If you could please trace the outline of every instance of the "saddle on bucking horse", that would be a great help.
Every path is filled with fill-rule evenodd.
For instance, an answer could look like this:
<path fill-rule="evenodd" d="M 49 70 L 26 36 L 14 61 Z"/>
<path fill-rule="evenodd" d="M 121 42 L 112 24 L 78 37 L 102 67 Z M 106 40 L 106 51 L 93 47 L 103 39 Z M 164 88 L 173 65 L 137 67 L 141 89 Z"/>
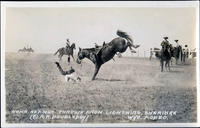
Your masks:
<path fill-rule="evenodd" d="M 90 59 L 94 61 L 96 60 L 97 56 L 99 56 L 99 55 L 103 49 L 107 48 L 109 45 L 109 43 L 105 43 L 105 41 L 104 41 L 102 46 L 101 46 L 96 43 L 95 42 L 95 47 L 93 52 L 90 53 Z"/>
<path fill-rule="evenodd" d="M 104 41 L 102 46 L 100 46 L 95 43 L 95 53 L 97 56 L 100 52 L 102 50 L 109 46 L 109 43 L 105 43 L 105 41 Z"/>

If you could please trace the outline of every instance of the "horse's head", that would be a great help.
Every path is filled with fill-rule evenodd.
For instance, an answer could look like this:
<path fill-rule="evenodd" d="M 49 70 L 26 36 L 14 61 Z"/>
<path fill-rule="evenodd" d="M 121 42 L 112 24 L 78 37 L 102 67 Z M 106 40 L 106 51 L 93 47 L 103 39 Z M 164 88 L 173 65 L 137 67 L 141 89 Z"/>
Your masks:
<path fill-rule="evenodd" d="M 79 53 L 78 51 L 77 61 L 75 61 L 79 64 L 81 64 L 81 60 L 85 57 L 83 50 L 79 47 Z"/>
<path fill-rule="evenodd" d="M 72 49 L 76 49 L 76 47 L 75 43 L 72 43 L 71 47 Z"/>
<path fill-rule="evenodd" d="M 164 43 L 162 46 L 163 51 L 165 51 L 172 48 L 172 45 L 168 44 L 169 43 Z"/>

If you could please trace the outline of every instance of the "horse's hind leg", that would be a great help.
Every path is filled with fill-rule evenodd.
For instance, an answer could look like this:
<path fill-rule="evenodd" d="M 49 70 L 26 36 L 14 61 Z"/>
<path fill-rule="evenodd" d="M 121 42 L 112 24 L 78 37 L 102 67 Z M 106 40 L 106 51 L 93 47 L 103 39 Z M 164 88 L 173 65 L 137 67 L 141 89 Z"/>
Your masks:
<path fill-rule="evenodd" d="M 132 49 L 132 47 L 136 48 L 137 47 L 133 47 L 135 46 L 129 42 L 127 42 L 129 48 L 132 53 L 136 53 L 136 51 Z"/>
<path fill-rule="evenodd" d="M 141 46 L 139 45 L 135 45 L 131 42 L 128 41 L 128 45 L 134 48 L 137 48 Z"/>

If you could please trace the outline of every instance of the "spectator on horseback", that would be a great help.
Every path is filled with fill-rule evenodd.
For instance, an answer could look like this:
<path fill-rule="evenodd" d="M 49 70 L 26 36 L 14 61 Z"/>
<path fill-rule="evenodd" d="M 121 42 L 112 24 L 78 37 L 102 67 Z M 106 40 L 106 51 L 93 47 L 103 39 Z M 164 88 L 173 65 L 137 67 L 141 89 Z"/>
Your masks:
<path fill-rule="evenodd" d="M 164 48 L 165 44 L 167 49 L 168 49 L 170 45 L 168 39 L 168 37 L 163 37 L 163 39 L 164 39 L 161 43 L 162 48 Z"/>
<path fill-rule="evenodd" d="M 180 46 L 178 42 L 178 40 L 174 40 L 176 44 L 177 49 L 179 46 Z"/>
<path fill-rule="evenodd" d="M 153 51 L 151 47 L 150 50 L 150 58 L 149 59 L 151 60 L 153 55 Z"/>
<path fill-rule="evenodd" d="M 161 43 L 162 48 L 164 45 L 170 46 L 169 45 L 168 37 L 164 37 L 162 38 L 164 39 Z"/>
<path fill-rule="evenodd" d="M 168 40 L 168 37 L 163 37 L 164 40 L 161 42 L 162 49 L 162 53 L 164 53 L 166 55 L 170 55 L 170 44 Z M 164 50 L 164 51 L 163 52 L 163 50 Z"/>
<path fill-rule="evenodd" d="M 70 47 L 70 43 L 69 39 L 66 39 L 67 43 L 66 41 L 66 48 L 69 48 Z"/>
<path fill-rule="evenodd" d="M 187 59 L 189 56 L 189 52 L 188 45 L 185 45 L 185 53 Z"/>

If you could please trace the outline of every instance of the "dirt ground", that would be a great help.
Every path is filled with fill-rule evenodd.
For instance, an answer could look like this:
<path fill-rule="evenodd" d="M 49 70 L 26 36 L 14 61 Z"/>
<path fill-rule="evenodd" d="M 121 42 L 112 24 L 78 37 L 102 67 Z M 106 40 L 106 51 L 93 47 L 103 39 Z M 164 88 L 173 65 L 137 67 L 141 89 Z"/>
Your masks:
<path fill-rule="evenodd" d="M 81 76 L 82 81 L 77 83 L 71 82 L 66 82 L 63 76 L 59 72 L 54 62 L 59 60 L 57 57 L 50 54 L 36 54 L 14 53 L 6 53 L 5 68 L 6 103 L 6 121 L 10 123 L 91 123 L 137 123 L 150 122 L 150 123 L 171 122 L 176 123 L 197 122 L 197 115 L 196 64 L 196 60 L 188 60 L 186 64 L 172 65 L 170 73 L 169 71 L 160 72 L 159 61 L 155 58 L 151 61 L 147 58 L 131 58 L 125 57 L 119 58 L 115 57 L 115 61 L 111 60 L 102 66 L 95 81 L 91 81 L 94 70 L 94 66 L 90 61 L 85 59 L 81 66 L 72 61 L 71 64 L 76 71 Z M 142 113 L 146 111 L 176 111 L 176 115 L 170 116 L 166 119 L 162 120 L 158 119 L 140 119 L 134 120 L 127 117 L 127 115 L 99 114 L 91 114 L 85 120 L 81 120 L 73 118 L 73 114 L 69 114 L 70 117 L 66 119 L 61 118 L 55 119 L 30 119 L 31 113 L 17 114 L 12 110 L 41 110 L 51 110 L 55 111 L 62 110 L 87 111 L 90 110 L 109 111 L 138 111 Z M 67 64 L 67 58 L 63 56 L 63 59 L 60 63 L 65 70 L 70 69 L 70 65 Z"/>

